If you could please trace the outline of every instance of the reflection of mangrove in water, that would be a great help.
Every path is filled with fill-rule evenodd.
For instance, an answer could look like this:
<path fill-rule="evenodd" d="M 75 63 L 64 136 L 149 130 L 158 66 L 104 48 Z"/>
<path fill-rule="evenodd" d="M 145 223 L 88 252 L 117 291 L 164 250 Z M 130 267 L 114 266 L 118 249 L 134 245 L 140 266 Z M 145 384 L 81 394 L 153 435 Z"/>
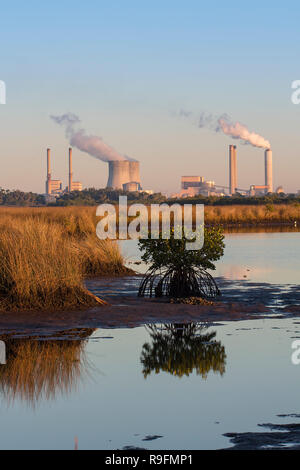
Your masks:
<path fill-rule="evenodd" d="M 85 342 L 95 330 L 91 329 L 74 329 L 55 333 L 55 339 L 45 339 L 30 336 L 18 338 L 11 335 L 1 335 L 0 340 L 4 341 L 6 346 L 6 364 L 0 366 L 0 392 L 9 404 L 17 398 L 33 406 L 41 399 L 54 399 L 58 393 L 65 394 L 69 393 L 76 388 L 84 373 L 88 373 L 90 366 L 85 354 Z"/>
<path fill-rule="evenodd" d="M 210 371 L 223 375 L 225 371 L 226 359 L 225 349 L 221 342 L 215 340 L 216 332 L 210 332 L 206 331 L 208 327 L 206 324 L 195 323 L 183 324 L 149 325 L 145 326 L 151 336 L 152 343 L 144 343 L 140 359 L 143 366 L 143 374 L 145 378 L 153 372 L 158 373 L 162 371 L 181 377 L 184 375 L 188 376 L 195 370 L 196 374 L 202 376 L 205 380 Z"/>

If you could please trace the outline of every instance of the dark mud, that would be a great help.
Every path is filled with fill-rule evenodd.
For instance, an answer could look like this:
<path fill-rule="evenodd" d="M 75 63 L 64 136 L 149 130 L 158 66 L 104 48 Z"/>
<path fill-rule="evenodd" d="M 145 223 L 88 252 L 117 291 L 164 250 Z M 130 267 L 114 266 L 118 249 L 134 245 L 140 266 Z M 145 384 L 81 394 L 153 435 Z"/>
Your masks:
<path fill-rule="evenodd" d="M 261 283 L 245 280 L 247 279 L 233 281 L 222 278 L 216 278 L 216 282 L 222 293 L 221 297 L 217 300 L 224 302 L 235 302 L 246 303 L 252 305 L 260 304 L 273 309 L 278 313 L 282 311 L 287 311 L 291 306 L 295 309 L 300 309 L 300 285 L 290 284 L 279 284 Z M 109 302 L 116 298 L 129 297 L 136 297 L 141 279 L 141 274 L 129 277 L 116 279 L 117 278 L 110 278 L 98 280 L 90 280 L 86 282 L 87 288 L 94 294 Z"/>
<path fill-rule="evenodd" d="M 269 430 L 265 432 L 225 433 L 224 436 L 229 437 L 234 446 L 230 447 L 229 450 L 300 450 L 300 423 L 282 424 L 277 424 L 267 423 L 265 424 L 258 425 Z M 287 416 L 300 416 L 298 415 L 277 415 L 282 417 Z"/>
<path fill-rule="evenodd" d="M 0 324 L 1 332 L 12 330 L 41 334 L 45 329 L 50 334 L 54 335 L 57 330 L 77 328 L 103 328 L 132 327 L 152 323 L 179 323 L 203 321 L 212 322 L 223 320 L 235 320 L 255 318 L 261 318 L 268 315 L 268 309 L 262 305 L 250 305 L 233 302 L 218 302 L 213 306 L 207 306 L 176 304 L 171 304 L 149 299 L 135 299 L 123 297 L 112 301 L 110 305 L 95 308 L 87 311 L 69 312 L 30 312 L 4 313 L 0 314 Z"/>
<path fill-rule="evenodd" d="M 145 436 L 142 440 L 143 441 L 151 441 L 164 437 L 160 435 L 149 435 Z"/>
<path fill-rule="evenodd" d="M 300 287 L 295 285 L 278 285 L 263 283 L 256 283 L 245 280 L 237 281 L 231 281 L 220 278 L 216 280 L 223 294 L 211 305 L 171 304 L 165 300 L 138 298 L 137 294 L 141 276 L 135 276 L 115 278 L 86 280 L 86 286 L 92 293 L 107 301 L 109 305 L 101 306 L 86 310 L 58 312 L 6 312 L 0 313 L 0 327 L 2 332 L 14 330 L 39 334 L 45 330 L 50 334 L 54 334 L 57 330 L 77 328 L 102 328 L 133 327 L 148 323 L 167 323 L 233 321 L 254 319 L 275 316 L 276 318 L 300 315 Z"/>

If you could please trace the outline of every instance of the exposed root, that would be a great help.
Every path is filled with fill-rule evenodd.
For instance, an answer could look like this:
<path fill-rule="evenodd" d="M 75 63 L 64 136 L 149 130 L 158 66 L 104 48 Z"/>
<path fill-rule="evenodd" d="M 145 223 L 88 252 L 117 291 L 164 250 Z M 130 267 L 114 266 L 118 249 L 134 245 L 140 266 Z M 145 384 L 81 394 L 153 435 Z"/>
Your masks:
<path fill-rule="evenodd" d="M 206 299 L 211 299 L 221 294 L 220 291 L 211 275 L 202 268 L 192 268 L 180 270 L 174 270 L 174 268 L 169 268 L 158 272 L 155 270 L 151 270 L 147 272 L 140 285 L 138 296 L 161 297 L 181 298 L 198 297 Z"/>

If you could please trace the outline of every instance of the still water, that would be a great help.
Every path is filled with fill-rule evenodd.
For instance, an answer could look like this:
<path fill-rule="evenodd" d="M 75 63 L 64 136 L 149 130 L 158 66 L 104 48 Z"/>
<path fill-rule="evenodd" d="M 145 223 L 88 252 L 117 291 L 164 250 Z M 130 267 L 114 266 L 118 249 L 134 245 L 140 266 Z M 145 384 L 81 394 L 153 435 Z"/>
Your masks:
<path fill-rule="evenodd" d="M 293 340 L 300 339 L 300 318 L 292 317 L 218 323 L 205 328 L 201 325 L 156 325 L 127 329 L 85 329 L 60 332 L 50 339 L 23 337 L 19 334 L 0 335 L 6 344 L 6 364 L 0 364 L 0 389 L 1 449 L 72 449 L 77 436 L 79 449 L 120 449 L 129 446 L 151 449 L 216 449 L 232 446 L 224 433 L 262 431 L 258 424 L 271 422 L 282 424 L 291 422 L 291 418 L 276 416 L 282 414 L 300 413 L 300 365 L 294 365 L 291 360 Z M 298 266 L 300 261 L 299 246 L 300 233 L 243 234 L 227 234 L 226 239 L 226 251 L 223 260 L 218 263 L 217 274 L 227 279 L 284 284 L 299 284 Z M 135 244 L 123 246 L 132 261 L 139 260 Z M 136 267 L 143 270 L 142 264 Z"/>
<path fill-rule="evenodd" d="M 237 280 L 245 279 L 260 282 L 291 284 L 300 283 L 300 233 L 296 228 L 291 232 L 275 232 L 229 233 L 225 234 L 225 250 L 224 255 L 216 264 L 216 271 L 211 272 L 213 275 L 226 277 L 226 279 Z M 124 255 L 130 261 L 140 261 L 140 253 L 137 241 L 122 241 Z M 144 264 L 140 265 L 132 265 L 133 268 L 144 273 L 147 268 Z"/>

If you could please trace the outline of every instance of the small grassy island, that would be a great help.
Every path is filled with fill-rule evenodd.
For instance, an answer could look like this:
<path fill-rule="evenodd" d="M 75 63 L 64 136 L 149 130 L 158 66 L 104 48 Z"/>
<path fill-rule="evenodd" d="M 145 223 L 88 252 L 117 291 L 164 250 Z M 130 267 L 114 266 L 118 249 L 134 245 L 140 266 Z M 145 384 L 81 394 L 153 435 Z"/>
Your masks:
<path fill-rule="evenodd" d="M 0 222 L 0 311 L 39 310 L 60 310 L 84 308 L 106 303 L 85 289 L 83 282 L 85 278 L 95 276 L 126 274 L 128 272 L 116 242 L 98 239 L 95 232 L 96 220 L 95 211 L 76 207 L 72 208 L 2 208 Z"/>

